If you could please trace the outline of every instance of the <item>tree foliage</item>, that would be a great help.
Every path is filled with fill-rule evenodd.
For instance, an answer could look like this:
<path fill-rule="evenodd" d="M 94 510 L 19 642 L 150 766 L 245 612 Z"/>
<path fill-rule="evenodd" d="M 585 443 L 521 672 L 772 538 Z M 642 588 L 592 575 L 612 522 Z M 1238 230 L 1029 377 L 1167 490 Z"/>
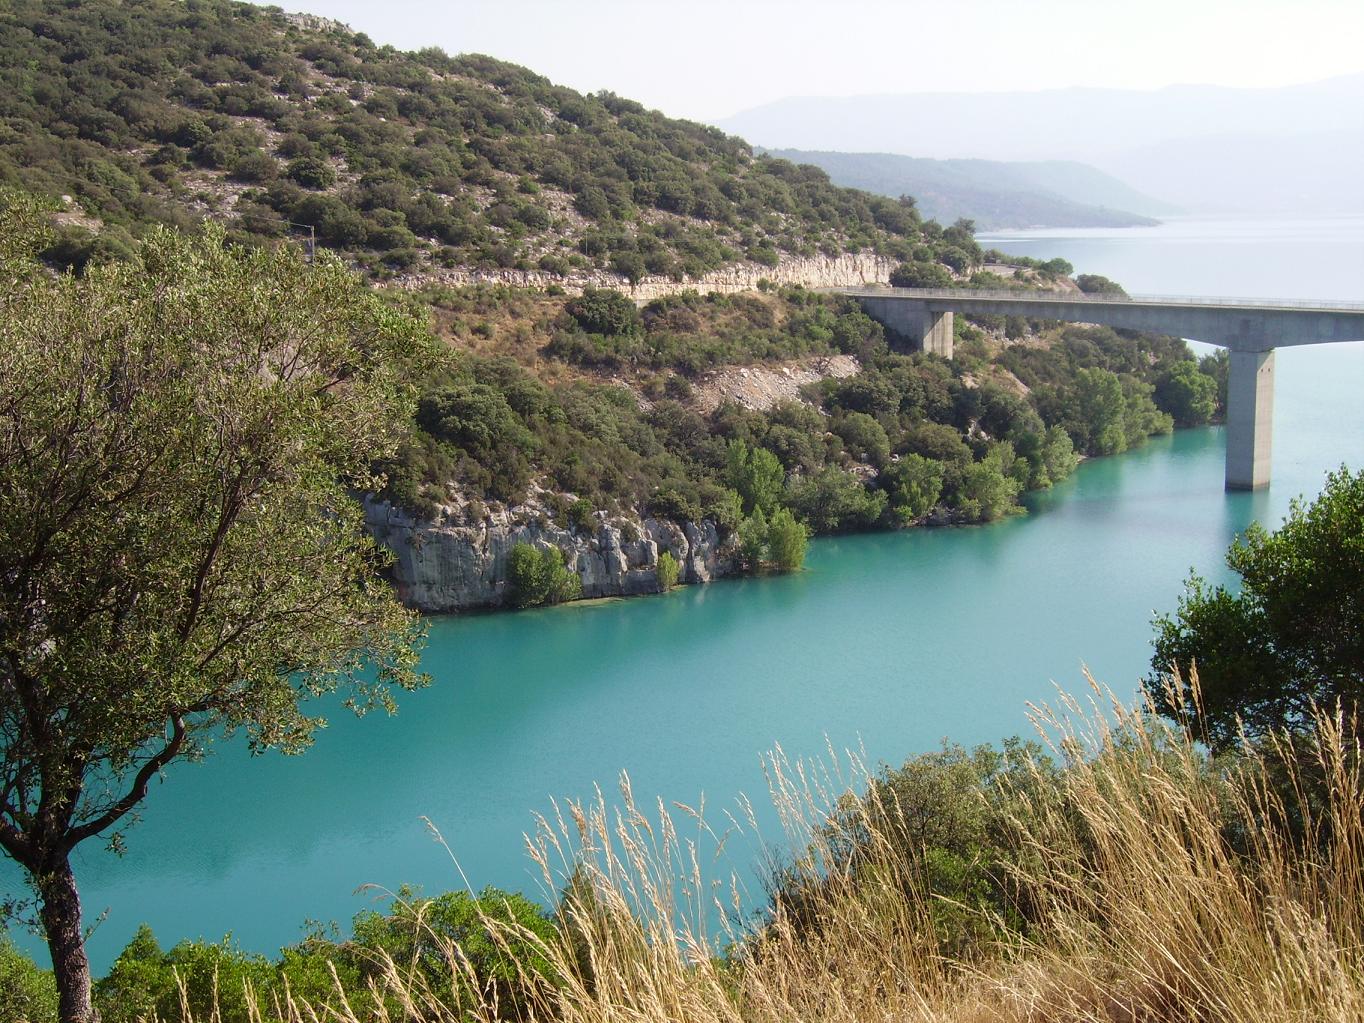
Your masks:
<path fill-rule="evenodd" d="M 1309 726 L 1313 706 L 1333 711 L 1338 701 L 1350 722 L 1364 700 L 1364 472 L 1343 468 L 1328 475 L 1323 491 L 1310 505 L 1295 501 L 1285 522 L 1272 534 L 1255 522 L 1228 549 L 1227 564 L 1240 578 L 1239 593 L 1192 575 L 1173 615 L 1159 616 L 1147 689 L 1166 714 L 1179 716 L 1181 703 L 1193 707 L 1195 729 L 1217 749 L 1235 746 L 1242 726 L 1251 737 Z M 1172 701 L 1165 689 L 1175 668 L 1181 689 Z M 1195 702 L 1190 687 L 1195 667 L 1201 694 Z"/>
<path fill-rule="evenodd" d="M 529 543 L 517 542 L 508 553 L 507 578 L 510 589 L 510 600 L 513 605 L 521 608 L 559 603 L 581 596 L 581 579 L 567 567 L 563 553 L 558 547 L 538 547 Z"/>
<path fill-rule="evenodd" d="M 780 508 L 774 514 L 768 526 L 767 537 L 769 553 L 774 567 L 781 572 L 789 572 L 799 569 L 803 564 L 808 545 L 809 529 L 802 523 L 797 521 L 789 509 Z"/>
<path fill-rule="evenodd" d="M 491 270 L 616 273 L 631 282 L 649 274 L 681 280 L 747 258 L 770 264 L 782 256 L 872 250 L 898 258 L 960 246 L 925 231 L 911 205 L 833 185 L 823 171 L 754 153 L 748 144 L 708 126 L 665 117 L 611 93 L 583 95 L 520 67 L 479 55 L 449 56 L 433 48 L 405 53 L 340 27 L 298 25 L 277 8 L 243 6 L 226 0 L 54 3 L 14 0 L 0 10 L 0 179 L 52 197 L 71 195 L 78 210 L 101 222 L 101 255 L 116 252 L 153 222 L 185 227 L 207 216 L 231 223 L 235 237 L 265 244 L 282 233 L 315 231 L 322 244 L 344 250 L 376 276 L 456 265 Z"/>
<path fill-rule="evenodd" d="M 304 699 L 341 688 L 358 710 L 392 705 L 392 690 L 418 684 L 413 643 L 420 629 L 376 574 L 384 562 L 365 531 L 352 491 L 372 486 L 371 459 L 394 450 L 413 412 L 406 379 L 425 342 L 421 326 L 384 305 L 334 259 L 309 268 L 296 251 L 227 249 L 218 230 L 193 241 L 161 230 L 141 245 L 132 261 L 93 268 L 81 278 L 15 274 L 7 257 L 0 309 L 0 643 L 0 845 L 32 879 L 62 990 L 64 1017 L 84 1019 L 88 986 L 70 851 L 95 835 L 115 843 L 162 768 L 174 758 L 206 751 L 212 735 L 243 732 L 252 747 L 302 751 L 321 719 L 303 713 Z"/>
<path fill-rule="evenodd" d="M 1154 398 L 1157 404 L 1172 416 L 1177 426 L 1186 427 L 1203 425 L 1211 421 L 1217 413 L 1218 384 L 1214 377 L 1201 371 L 1193 361 L 1179 361 L 1174 364 L 1160 377 L 1155 386 Z"/>
<path fill-rule="evenodd" d="M 657 574 L 660 590 L 667 592 L 678 584 L 681 568 L 677 560 L 670 551 L 665 550 L 658 555 L 657 564 Z"/>

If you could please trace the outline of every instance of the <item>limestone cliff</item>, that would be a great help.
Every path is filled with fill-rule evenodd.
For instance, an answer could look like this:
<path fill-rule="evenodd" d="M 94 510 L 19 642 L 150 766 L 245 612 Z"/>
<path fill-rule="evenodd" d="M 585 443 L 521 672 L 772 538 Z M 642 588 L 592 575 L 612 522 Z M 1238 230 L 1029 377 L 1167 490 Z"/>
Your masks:
<path fill-rule="evenodd" d="M 513 508 L 485 515 L 480 522 L 455 524 L 422 521 L 385 501 L 365 500 L 366 522 L 376 540 L 395 554 L 393 577 L 403 603 L 420 611 L 434 613 L 503 606 L 508 597 L 507 558 L 516 543 L 558 547 L 564 554 L 567 566 L 581 577 L 584 597 L 624 596 L 658 592 L 657 562 L 662 551 L 670 551 L 681 568 L 681 582 L 706 583 L 733 570 L 732 562 L 712 522 L 678 524 L 646 517 L 641 520 L 597 518 L 594 528 L 583 530 L 560 527 L 532 510 Z"/>
<path fill-rule="evenodd" d="M 896 260 L 870 253 L 850 253 L 837 256 L 784 256 L 775 267 L 747 261 L 720 268 L 701 277 L 678 282 L 664 276 L 649 276 L 632 285 L 619 276 L 605 271 L 595 271 L 562 277 L 539 270 L 457 268 L 425 271 L 398 278 L 394 282 L 397 287 L 415 289 L 434 283 L 456 286 L 491 284 L 536 288 L 557 286 L 572 294 L 578 294 L 586 287 L 608 288 L 624 292 L 640 303 L 683 291 L 694 290 L 700 293 L 735 293 L 756 290 L 760 281 L 769 281 L 777 285 L 800 285 L 810 288 L 853 287 L 888 282 L 890 274 L 897 265 Z"/>

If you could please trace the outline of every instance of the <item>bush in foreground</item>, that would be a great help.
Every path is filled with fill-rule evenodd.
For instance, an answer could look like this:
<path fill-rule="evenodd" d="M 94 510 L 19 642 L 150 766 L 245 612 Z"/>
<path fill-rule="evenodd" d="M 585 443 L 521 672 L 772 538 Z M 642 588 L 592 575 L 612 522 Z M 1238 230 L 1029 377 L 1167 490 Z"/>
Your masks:
<path fill-rule="evenodd" d="M 1239 593 L 1192 576 L 1174 614 L 1156 618 L 1158 632 L 1147 689 L 1167 713 L 1189 706 L 1197 733 L 1216 748 L 1235 747 L 1243 733 L 1260 738 L 1281 730 L 1310 728 L 1314 706 L 1342 704 L 1353 718 L 1364 701 L 1364 472 L 1342 468 L 1328 475 L 1322 493 L 1309 505 L 1295 500 L 1283 525 L 1273 533 L 1254 522 L 1226 553 L 1227 565 L 1242 579 Z M 1165 680 L 1172 666 L 1186 680 L 1196 664 L 1202 684 L 1197 702 L 1186 690 L 1173 705 Z"/>

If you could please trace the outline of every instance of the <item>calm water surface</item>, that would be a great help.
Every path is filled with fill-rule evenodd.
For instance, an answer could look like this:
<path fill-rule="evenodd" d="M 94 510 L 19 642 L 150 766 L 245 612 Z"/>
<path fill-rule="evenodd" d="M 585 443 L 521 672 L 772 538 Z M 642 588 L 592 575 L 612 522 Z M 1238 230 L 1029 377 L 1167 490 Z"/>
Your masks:
<path fill-rule="evenodd" d="M 1326 469 L 1364 462 L 1364 344 L 1279 352 L 1273 485 L 1267 493 L 1227 495 L 1222 489 L 1223 437 L 1219 428 L 1187 431 L 1122 457 L 1088 462 L 1066 483 L 1032 500 L 1030 516 L 986 527 L 817 540 L 801 575 L 685 588 L 667 596 L 434 621 L 425 662 L 434 686 L 404 698 L 396 718 L 337 716 L 303 758 L 251 757 L 231 743 L 203 764 L 176 766 L 152 795 L 121 861 L 88 844 L 77 867 L 89 916 L 108 910 L 90 945 L 97 970 L 104 970 L 140 922 L 150 922 L 163 942 L 229 933 L 246 948 L 268 952 L 299 939 L 305 919 L 346 921 L 373 901 L 358 885 L 416 883 L 433 892 L 462 886 L 461 876 L 421 819 L 427 817 L 443 832 L 471 885 L 540 891 L 520 838 L 554 797 L 586 797 L 628 770 L 637 796 L 732 808 L 737 793 L 765 793 L 758 757 L 777 743 L 796 756 L 861 745 L 872 759 L 897 762 L 949 739 L 969 745 L 1029 731 L 1025 705 L 1083 685 L 1082 665 L 1119 690 L 1134 690 L 1148 662 L 1152 610 L 1170 608 L 1190 567 L 1220 580 L 1224 547 L 1253 518 L 1277 524 L 1293 496 L 1318 492 Z M 1364 299 L 1364 221 L 1313 223 L 1180 225 L 1140 232 L 1075 232 L 988 241 L 1011 252 L 1068 257 L 1080 272 L 1106 273 L 1135 291 Z M 738 845 L 728 866 L 744 868 L 750 850 Z M 0 882 L 13 889 L 18 878 L 6 864 Z"/>

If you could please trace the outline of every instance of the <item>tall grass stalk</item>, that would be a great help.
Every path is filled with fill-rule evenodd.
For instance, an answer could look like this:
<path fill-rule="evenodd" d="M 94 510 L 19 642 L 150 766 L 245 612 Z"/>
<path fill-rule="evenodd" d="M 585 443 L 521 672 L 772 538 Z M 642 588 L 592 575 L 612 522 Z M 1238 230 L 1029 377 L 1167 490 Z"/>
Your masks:
<path fill-rule="evenodd" d="M 549 982 L 526 975 L 528 1018 L 584 1023 L 790 1023 L 890 1021 L 949 1023 L 1128 1023 L 1170 1021 L 1241 1023 L 1364 1021 L 1364 790 L 1357 726 L 1323 712 L 1306 742 L 1264 744 L 1229 763 L 1212 762 L 1184 731 L 1155 717 L 1148 706 L 1125 707 L 1096 685 L 1085 700 L 1062 696 L 1054 708 L 1034 710 L 1035 723 L 1061 765 L 1057 782 L 1014 791 L 1018 847 L 1008 880 L 1027 910 L 1026 927 L 982 920 L 994 938 L 969 956 L 944 951 L 902 813 L 886 802 L 859 757 L 840 763 L 792 762 L 778 750 L 766 760 L 772 798 L 796 857 L 784 865 L 769 913 L 745 929 L 731 923 L 742 892 L 714 855 L 733 832 L 754 828 L 750 810 L 727 817 L 724 832 L 711 831 L 699 809 L 658 805 L 646 814 L 625 780 L 615 809 L 599 790 L 591 803 L 559 806 L 528 845 L 549 886 L 563 891 L 557 938 L 540 948 L 553 967 Z M 452 986 L 435 992 L 409 964 L 387 961 L 372 984 L 387 1001 L 379 1022 L 497 1020 L 500 1007 L 479 991 L 460 949 L 446 942 Z M 289 999 L 270 1006 L 261 1021 L 364 1023 L 340 998 L 324 1008 Z M 505 946 L 533 937 L 488 919 L 487 927 Z M 475 992 L 451 1009 L 451 991 Z M 849 762 L 859 783 L 850 789 L 843 773 Z M 731 921 L 709 935 L 707 920 Z"/>

